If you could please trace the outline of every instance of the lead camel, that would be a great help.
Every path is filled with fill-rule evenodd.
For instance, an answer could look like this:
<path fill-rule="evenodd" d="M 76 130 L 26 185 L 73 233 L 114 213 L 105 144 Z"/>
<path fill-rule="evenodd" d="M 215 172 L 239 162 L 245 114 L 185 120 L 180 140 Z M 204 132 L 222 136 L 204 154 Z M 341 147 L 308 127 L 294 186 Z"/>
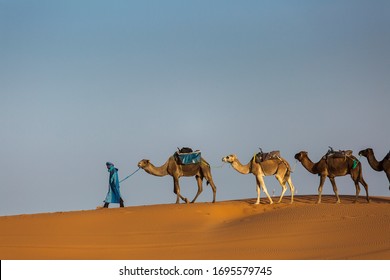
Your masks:
<path fill-rule="evenodd" d="M 195 176 L 197 181 L 198 186 L 198 190 L 196 195 L 190 203 L 194 203 L 197 198 L 203 190 L 202 183 L 204 178 L 211 187 L 213 192 L 213 204 L 216 199 L 216 187 L 213 181 L 209 164 L 202 158 L 199 163 L 191 164 L 186 165 L 178 164 L 172 155 L 162 166 L 158 167 L 154 166 L 149 160 L 145 159 L 141 160 L 138 164 L 138 167 L 142 168 L 148 173 L 152 175 L 161 177 L 169 175 L 173 177 L 174 185 L 173 191 L 177 196 L 176 203 L 179 203 L 180 199 L 181 199 L 188 204 L 188 199 L 181 195 L 179 182 L 179 178 L 184 176 L 189 177 Z"/>

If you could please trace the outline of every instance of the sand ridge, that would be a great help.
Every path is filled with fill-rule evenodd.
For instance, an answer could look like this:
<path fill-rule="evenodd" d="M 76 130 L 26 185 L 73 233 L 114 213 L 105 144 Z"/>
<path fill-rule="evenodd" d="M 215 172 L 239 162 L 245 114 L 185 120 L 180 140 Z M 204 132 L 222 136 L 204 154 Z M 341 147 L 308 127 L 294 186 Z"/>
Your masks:
<path fill-rule="evenodd" d="M 317 195 L 296 196 L 293 204 L 289 204 L 290 197 L 284 198 L 281 204 L 268 205 L 265 201 L 260 205 L 254 205 L 254 199 L 224 201 L 215 203 L 171 204 L 66 212 L 48 213 L 0 217 L 0 259 L 7 259 L 181 259 L 185 260 L 198 259 L 334 259 L 390 259 L 390 197 L 373 197 L 371 203 L 367 203 L 360 197 L 358 203 L 353 203 L 354 196 L 341 196 L 342 204 L 335 204 L 335 196 L 323 196 L 323 204 L 315 204 Z"/>

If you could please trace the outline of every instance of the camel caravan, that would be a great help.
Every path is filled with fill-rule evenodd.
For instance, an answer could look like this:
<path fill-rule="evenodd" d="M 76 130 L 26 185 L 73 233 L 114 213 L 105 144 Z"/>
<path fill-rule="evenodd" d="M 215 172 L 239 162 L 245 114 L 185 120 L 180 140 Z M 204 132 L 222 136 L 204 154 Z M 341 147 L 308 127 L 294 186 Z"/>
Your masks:
<path fill-rule="evenodd" d="M 211 173 L 211 166 L 201 155 L 199 150 L 194 151 L 190 148 L 184 147 L 175 152 L 162 166 L 156 167 L 147 159 L 140 160 L 138 164 L 139 168 L 152 175 L 161 177 L 169 175 L 173 177 L 173 191 L 176 196 L 176 203 L 180 203 L 180 199 L 186 203 L 190 203 L 188 199 L 182 196 L 180 190 L 179 177 L 191 177 L 195 176 L 198 188 L 197 192 L 191 203 L 194 203 L 203 190 L 203 179 L 205 179 L 207 184 L 211 187 L 213 194 L 213 204 L 216 200 L 216 194 L 217 188 L 213 180 Z M 352 150 L 340 150 L 336 151 L 330 146 L 328 152 L 316 163 L 312 162 L 308 156 L 308 152 L 302 150 L 293 157 L 298 160 L 307 171 L 320 177 L 320 181 L 318 189 L 318 198 L 317 203 L 321 203 L 322 190 L 326 179 L 328 177 L 332 185 L 336 198 L 336 203 L 340 203 L 335 177 L 350 175 L 355 185 L 356 191 L 355 202 L 357 201 L 360 191 L 360 184 L 364 187 L 366 194 L 366 201 L 370 201 L 368 190 L 368 186 L 363 177 L 361 161 L 353 155 Z M 238 172 L 242 174 L 253 174 L 256 179 L 256 186 L 257 198 L 255 204 L 260 204 L 260 196 L 261 190 L 265 193 L 270 204 L 274 203 L 268 191 L 264 181 L 264 176 L 274 176 L 282 188 L 281 194 L 277 203 L 281 202 L 288 185 L 291 195 L 290 203 L 293 203 L 295 188 L 291 179 L 291 175 L 292 171 L 289 162 L 280 155 L 280 151 L 263 152 L 260 147 L 260 152 L 256 153 L 244 166 L 239 160 L 235 154 L 231 154 L 222 158 L 222 163 L 228 163 Z M 384 171 L 389 181 L 389 191 L 390 189 L 390 151 L 382 161 L 378 162 L 375 157 L 372 149 L 368 148 L 359 152 L 359 156 L 363 156 L 367 158 L 369 164 L 375 171 Z"/>

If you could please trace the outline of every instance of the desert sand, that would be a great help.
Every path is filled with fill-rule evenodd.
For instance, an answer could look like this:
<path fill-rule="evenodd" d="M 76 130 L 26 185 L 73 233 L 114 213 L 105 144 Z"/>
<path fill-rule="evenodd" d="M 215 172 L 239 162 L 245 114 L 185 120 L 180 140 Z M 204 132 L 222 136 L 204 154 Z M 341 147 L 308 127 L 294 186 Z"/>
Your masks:
<path fill-rule="evenodd" d="M 253 205 L 255 199 L 248 199 L 210 203 L 150 205 L 119 208 L 9 216 L 0 217 L 0 260 L 21 259 L 60 260 L 73 259 L 77 260 L 86 259 L 97 260 L 102 259 L 179 260 L 238 260 L 242 259 L 297 260 L 318 259 L 322 260 L 367 259 L 373 260 L 390 259 L 390 197 L 373 197 L 371 203 L 366 203 L 362 196 L 356 204 L 352 196 L 341 196 L 341 204 L 335 204 L 335 196 L 323 196 L 323 204 L 316 204 L 317 196 L 296 196 L 293 205 L 289 204 L 290 197 L 284 198 L 281 204 L 268 205 L 264 198 L 261 205 Z"/>

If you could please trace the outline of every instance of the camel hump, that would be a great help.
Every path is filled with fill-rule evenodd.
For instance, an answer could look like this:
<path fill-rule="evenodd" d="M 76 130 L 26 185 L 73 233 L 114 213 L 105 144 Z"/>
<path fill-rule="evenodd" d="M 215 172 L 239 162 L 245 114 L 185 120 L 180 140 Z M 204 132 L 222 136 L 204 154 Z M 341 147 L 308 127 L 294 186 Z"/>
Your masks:
<path fill-rule="evenodd" d="M 326 159 L 330 157 L 335 158 L 341 158 L 352 157 L 353 151 L 351 150 L 341 150 L 335 151 L 332 147 L 328 147 L 330 148 L 327 153 L 323 156 L 323 159 Z"/>
<path fill-rule="evenodd" d="M 177 152 L 175 152 L 174 156 L 178 164 L 184 165 L 191 164 L 195 164 L 200 163 L 201 159 L 201 153 L 198 149 L 194 152 L 191 148 L 185 147 L 181 148 L 180 150 L 179 147 Z"/>
<path fill-rule="evenodd" d="M 261 148 L 260 147 L 260 152 L 255 155 L 255 161 L 258 163 L 260 163 L 267 160 L 278 159 L 280 159 L 280 151 L 278 150 L 273 151 L 269 152 L 263 152 Z"/>
<path fill-rule="evenodd" d="M 385 157 L 386 160 L 390 160 L 390 150 L 389 152 Z"/>

